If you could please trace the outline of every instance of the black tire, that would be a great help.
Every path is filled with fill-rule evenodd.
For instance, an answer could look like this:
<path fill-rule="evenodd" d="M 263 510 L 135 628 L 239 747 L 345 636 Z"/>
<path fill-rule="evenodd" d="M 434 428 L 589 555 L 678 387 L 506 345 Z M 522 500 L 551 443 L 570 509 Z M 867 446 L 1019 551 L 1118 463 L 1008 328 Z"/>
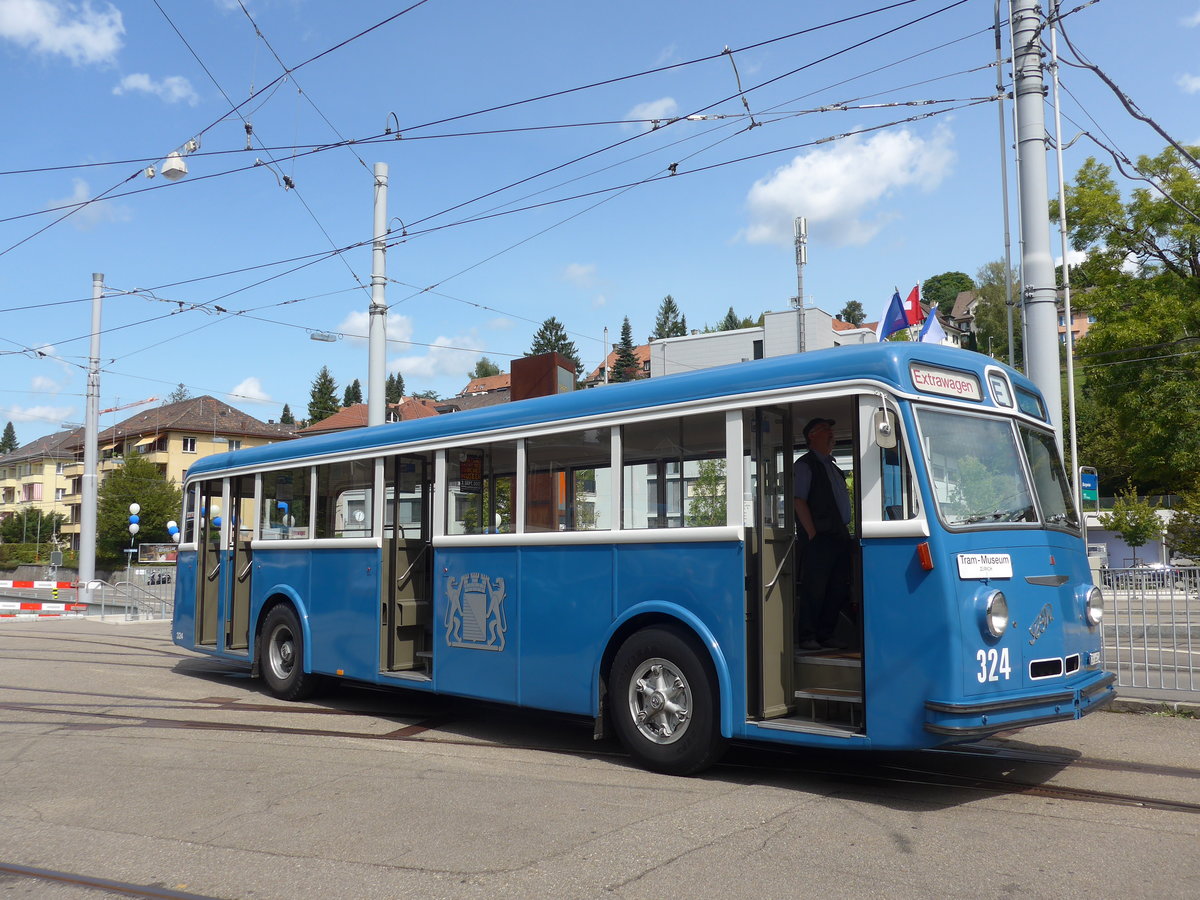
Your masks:
<path fill-rule="evenodd" d="M 264 622 L 260 637 L 259 650 L 260 671 L 270 693 L 282 700 L 295 701 L 310 698 L 320 685 L 320 676 L 304 671 L 304 640 L 299 621 L 292 607 L 286 604 L 280 604 L 271 609 Z"/>
<path fill-rule="evenodd" d="M 630 636 L 617 652 L 610 674 L 608 694 L 614 728 L 623 745 L 646 768 L 667 774 L 687 776 L 713 765 L 725 751 L 725 743 L 720 734 L 717 708 L 718 686 L 711 662 L 683 630 L 665 626 L 644 629 Z"/>

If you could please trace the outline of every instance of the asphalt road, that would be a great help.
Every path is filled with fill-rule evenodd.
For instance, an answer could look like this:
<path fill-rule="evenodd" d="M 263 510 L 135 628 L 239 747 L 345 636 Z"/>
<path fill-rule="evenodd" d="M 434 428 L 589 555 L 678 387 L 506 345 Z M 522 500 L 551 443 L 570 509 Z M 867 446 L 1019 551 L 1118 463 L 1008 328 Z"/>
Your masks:
<path fill-rule="evenodd" d="M 593 742 L 590 722 L 394 691 L 344 688 L 301 705 L 275 702 L 241 671 L 171 646 L 167 624 L 58 620 L 0 622 L 0 895 L 19 897 L 95 897 L 120 895 L 240 898 L 650 898 L 811 897 L 1197 897 L 1200 889 L 1200 720 L 1103 712 L 1078 721 L 1018 732 L 988 744 L 988 755 L 902 754 L 854 756 L 735 749 L 724 764 L 698 778 L 669 778 L 637 769 L 612 742 Z"/>

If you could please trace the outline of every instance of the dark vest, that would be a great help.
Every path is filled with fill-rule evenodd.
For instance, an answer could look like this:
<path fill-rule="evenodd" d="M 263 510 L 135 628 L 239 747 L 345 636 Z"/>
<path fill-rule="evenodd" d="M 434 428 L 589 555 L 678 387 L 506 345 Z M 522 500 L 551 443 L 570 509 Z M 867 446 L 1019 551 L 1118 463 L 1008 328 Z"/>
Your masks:
<path fill-rule="evenodd" d="M 839 537 L 849 537 L 848 527 L 841 519 L 827 469 L 824 463 L 815 453 L 810 451 L 800 460 L 807 464 L 811 472 L 810 487 L 807 502 L 817 534 L 831 535 Z M 798 533 L 801 538 L 806 537 L 803 528 L 798 528 Z M 844 480 L 845 474 L 837 470 Z"/>

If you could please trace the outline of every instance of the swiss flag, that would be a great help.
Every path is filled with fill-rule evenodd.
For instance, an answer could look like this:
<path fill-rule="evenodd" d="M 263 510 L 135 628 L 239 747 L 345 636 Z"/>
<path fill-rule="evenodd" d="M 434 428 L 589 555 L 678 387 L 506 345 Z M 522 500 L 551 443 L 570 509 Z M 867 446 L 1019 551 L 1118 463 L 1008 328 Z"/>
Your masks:
<path fill-rule="evenodd" d="M 911 326 L 920 324 L 925 317 L 921 308 L 919 284 L 912 289 L 905 302 L 904 307 L 907 324 Z"/>

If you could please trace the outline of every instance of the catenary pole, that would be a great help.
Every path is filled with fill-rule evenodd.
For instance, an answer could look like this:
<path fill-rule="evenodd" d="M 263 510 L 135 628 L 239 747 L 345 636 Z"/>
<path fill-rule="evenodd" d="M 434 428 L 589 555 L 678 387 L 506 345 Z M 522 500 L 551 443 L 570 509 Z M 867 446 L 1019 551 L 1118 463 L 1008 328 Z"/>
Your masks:
<path fill-rule="evenodd" d="M 84 437 L 84 472 L 81 484 L 81 504 L 78 587 L 78 599 L 83 603 L 90 603 L 92 598 L 91 584 L 95 579 L 95 566 L 97 531 L 99 384 L 99 363 L 101 311 L 104 273 L 93 273 L 89 362 L 87 380 Z"/>
<path fill-rule="evenodd" d="M 1000 0 L 995 0 L 995 25 L 996 81 L 998 100 L 1000 167 L 1002 198 L 1004 250 L 1004 279 L 1008 353 L 1007 359 L 1009 366 L 1015 366 L 1012 265 L 1010 214 L 1010 201 L 1007 170 L 1008 165 L 1004 99 L 1005 95 L 1002 48 L 1002 37 Z"/>
<path fill-rule="evenodd" d="M 385 300 L 388 167 L 386 163 L 374 163 L 374 217 L 371 292 L 369 315 L 368 427 L 385 423 L 386 401 L 385 393 L 386 349 L 386 320 L 387 308 Z"/>
<path fill-rule="evenodd" d="M 1023 305 L 1026 333 L 1026 373 L 1042 392 L 1045 398 L 1049 421 L 1057 436 L 1060 455 L 1062 451 L 1062 396 L 1057 335 L 1057 303 L 1050 243 L 1044 107 L 1045 91 L 1042 69 L 1040 32 L 1043 21 L 1041 0 L 1014 0 L 1013 9 L 1017 144 L 1021 176 L 1019 194 L 1023 235 L 1022 252 L 1024 278 Z"/>

